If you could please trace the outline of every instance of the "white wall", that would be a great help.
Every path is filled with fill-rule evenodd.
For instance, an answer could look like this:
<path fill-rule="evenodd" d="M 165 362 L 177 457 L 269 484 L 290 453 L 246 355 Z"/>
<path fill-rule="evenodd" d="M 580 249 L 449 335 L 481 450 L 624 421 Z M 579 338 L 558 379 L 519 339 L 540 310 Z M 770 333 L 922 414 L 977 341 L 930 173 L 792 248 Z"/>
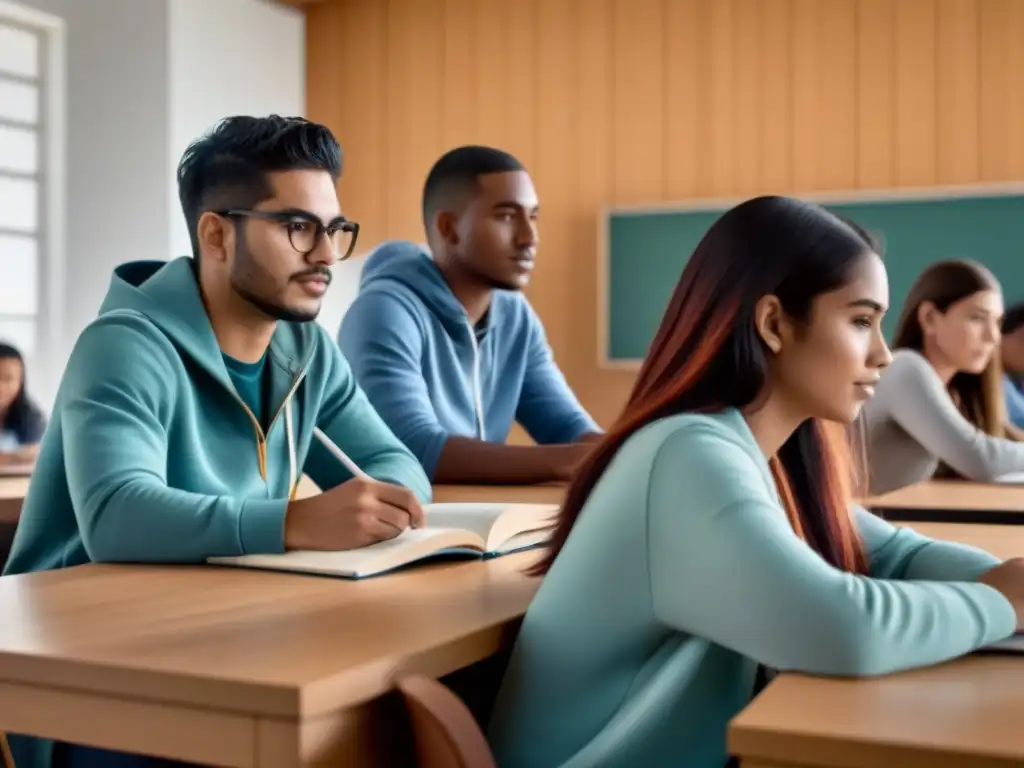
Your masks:
<path fill-rule="evenodd" d="M 178 204 L 175 174 L 178 162 L 189 143 L 221 119 L 236 114 L 300 116 L 305 115 L 305 16 L 296 9 L 263 0 L 169 0 L 170 69 L 169 74 L 170 133 L 168 168 L 171 212 L 170 256 L 184 255 L 191 251 L 187 228 Z"/>
<path fill-rule="evenodd" d="M 50 397 L 72 341 L 95 314 L 108 284 L 111 270 L 118 262 L 134 258 L 164 258 L 169 235 L 167 188 L 164 178 L 164 161 L 169 132 L 166 80 L 168 52 L 164 0 L 22 0 L 22 4 L 59 16 L 66 21 L 66 102 L 64 306 L 62 332 L 50 351 L 48 381 L 40 383 L 45 397 Z"/>
<path fill-rule="evenodd" d="M 305 114 L 305 25 L 302 13 L 267 0 L 19 0 L 22 4 L 59 16 L 66 21 L 67 72 L 64 305 L 62 336 L 51 351 L 50 381 L 40 382 L 41 397 L 49 400 L 73 343 L 86 324 L 94 318 L 107 289 L 113 268 L 125 260 L 165 259 L 189 252 L 189 240 L 177 199 L 175 176 L 177 162 L 188 143 L 223 117 L 233 114 Z"/>

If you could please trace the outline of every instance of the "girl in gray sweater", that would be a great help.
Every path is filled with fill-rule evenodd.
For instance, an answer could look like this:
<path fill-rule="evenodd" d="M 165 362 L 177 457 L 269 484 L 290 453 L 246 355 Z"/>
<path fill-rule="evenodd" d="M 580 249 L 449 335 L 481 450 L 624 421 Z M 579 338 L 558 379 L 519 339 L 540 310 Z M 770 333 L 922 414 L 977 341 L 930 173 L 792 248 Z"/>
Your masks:
<path fill-rule="evenodd" d="M 991 271 L 976 262 L 959 260 L 934 263 L 923 272 L 911 288 L 897 326 L 892 364 L 882 374 L 874 397 L 864 409 L 868 437 L 871 493 L 883 493 L 934 477 L 956 477 L 978 481 L 992 481 L 1004 474 L 1024 471 L 1024 444 L 1015 440 L 1021 433 L 1008 423 L 1001 387 L 1002 375 L 998 351 L 1003 303 L 1001 288 Z"/>

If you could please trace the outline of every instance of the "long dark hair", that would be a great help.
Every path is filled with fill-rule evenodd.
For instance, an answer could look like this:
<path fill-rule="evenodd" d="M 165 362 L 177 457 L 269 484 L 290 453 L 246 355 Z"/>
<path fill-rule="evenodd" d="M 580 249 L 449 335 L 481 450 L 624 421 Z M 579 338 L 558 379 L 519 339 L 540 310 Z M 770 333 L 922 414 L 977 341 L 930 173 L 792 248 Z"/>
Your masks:
<path fill-rule="evenodd" d="M 777 296 L 788 315 L 798 320 L 809 319 L 814 297 L 846 285 L 853 267 L 876 248 L 867 232 L 818 206 L 785 197 L 768 196 L 751 199 L 727 211 L 713 224 L 687 262 L 623 413 L 584 463 L 568 490 L 545 557 L 529 571 L 536 576 L 547 572 L 565 543 L 591 491 L 621 447 L 633 434 L 652 422 L 682 412 L 712 412 L 748 406 L 764 395 L 768 377 L 767 354 L 754 322 L 754 305 L 765 295 Z M 843 425 L 811 419 L 800 426 L 769 462 L 793 530 L 830 564 L 851 572 L 866 573 L 866 556 L 848 507 L 854 486 L 850 433 Z"/>
<path fill-rule="evenodd" d="M 981 264 L 970 260 L 947 260 L 934 263 L 924 270 L 910 288 L 898 321 L 893 343 L 893 349 L 908 348 L 923 353 L 924 335 L 919 318 L 919 307 L 926 302 L 932 303 L 938 311 L 944 313 L 954 304 L 977 292 L 991 290 L 1001 293 L 1001 287 L 993 274 Z M 1002 388 L 1002 366 L 999 354 L 994 354 L 986 367 L 980 374 L 957 372 L 946 387 L 963 416 L 980 430 L 997 437 L 1008 437 L 1008 423 Z M 939 475 L 950 475 L 948 468 L 940 468 Z"/>
<path fill-rule="evenodd" d="M 17 360 L 21 365 L 22 376 L 18 392 L 5 414 L 0 414 L 0 428 L 11 431 L 23 442 L 35 442 L 39 439 L 44 419 L 41 409 L 28 397 L 26 382 L 26 368 L 24 359 L 19 350 L 10 344 L 0 343 L 0 360 Z"/>

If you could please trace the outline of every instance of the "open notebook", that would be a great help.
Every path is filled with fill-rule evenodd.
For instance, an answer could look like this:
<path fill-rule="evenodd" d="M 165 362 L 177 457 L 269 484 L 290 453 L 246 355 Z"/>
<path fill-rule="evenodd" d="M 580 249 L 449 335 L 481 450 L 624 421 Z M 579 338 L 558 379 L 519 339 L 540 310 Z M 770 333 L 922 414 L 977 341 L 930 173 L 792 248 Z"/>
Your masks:
<path fill-rule="evenodd" d="M 436 503 L 425 506 L 425 528 L 404 531 L 395 538 L 358 549 L 337 552 L 315 551 L 294 551 L 276 555 L 248 555 L 233 557 L 210 558 L 207 562 L 214 564 L 309 573 L 356 579 L 379 574 L 416 562 L 446 556 L 489 558 L 536 546 L 545 542 L 559 505 L 469 502 L 465 503 Z"/>
<path fill-rule="evenodd" d="M 1005 484 L 1024 484 L 1024 472 L 1014 472 L 998 476 L 995 480 L 996 483 Z"/>

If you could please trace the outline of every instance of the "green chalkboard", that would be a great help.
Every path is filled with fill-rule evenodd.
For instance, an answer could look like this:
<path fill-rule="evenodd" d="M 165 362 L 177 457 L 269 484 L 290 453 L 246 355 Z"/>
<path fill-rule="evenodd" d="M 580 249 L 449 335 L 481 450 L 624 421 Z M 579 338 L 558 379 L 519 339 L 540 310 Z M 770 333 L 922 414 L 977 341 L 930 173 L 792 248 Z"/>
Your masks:
<path fill-rule="evenodd" d="M 891 308 L 884 325 L 890 338 L 904 298 L 912 282 L 929 263 L 949 258 L 971 258 L 985 263 L 999 278 L 1008 304 L 1024 297 L 1024 191 L 927 198 L 820 200 L 816 201 L 881 235 L 890 284 Z M 604 220 L 606 246 L 603 287 L 606 308 L 603 357 L 610 365 L 627 364 L 643 359 L 684 266 L 707 229 L 729 206 L 712 208 L 693 208 L 610 211 Z"/>

